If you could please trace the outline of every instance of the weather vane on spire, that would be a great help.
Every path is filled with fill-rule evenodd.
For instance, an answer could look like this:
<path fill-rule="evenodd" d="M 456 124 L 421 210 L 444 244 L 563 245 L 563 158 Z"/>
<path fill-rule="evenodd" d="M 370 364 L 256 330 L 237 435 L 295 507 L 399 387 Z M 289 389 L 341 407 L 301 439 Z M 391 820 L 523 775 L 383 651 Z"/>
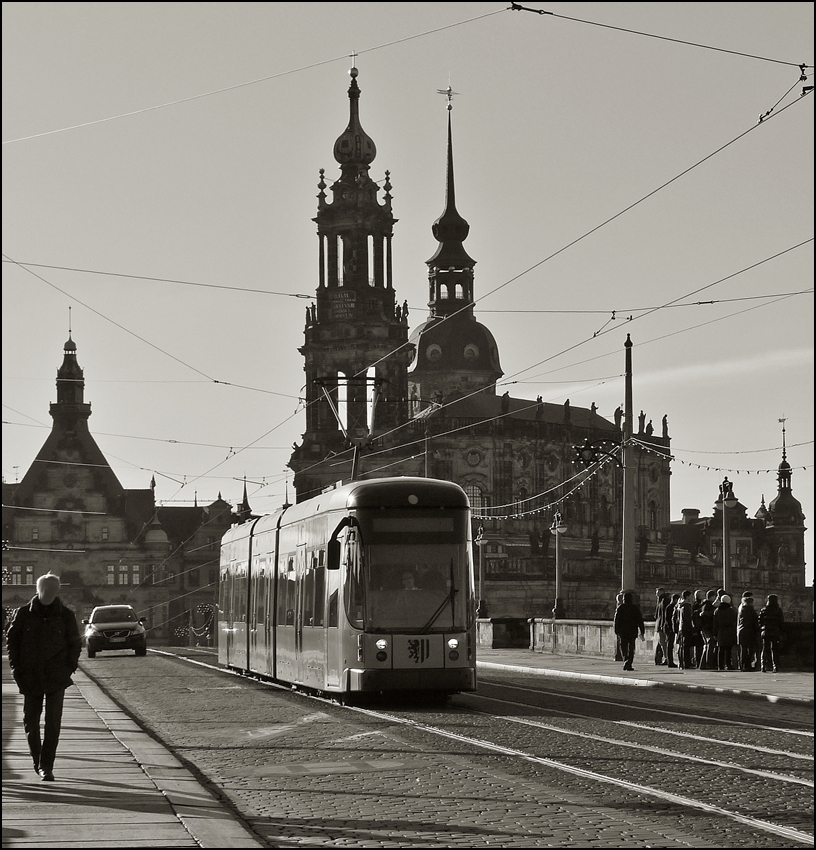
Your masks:
<path fill-rule="evenodd" d="M 352 50 L 350 57 L 352 60 L 352 67 L 355 68 L 356 66 L 356 59 L 359 54 L 356 51 Z"/>
<path fill-rule="evenodd" d="M 437 89 L 437 93 L 443 95 L 447 97 L 447 108 L 449 111 L 452 110 L 452 98 L 460 93 L 453 91 L 449 81 L 449 86 L 445 89 Z"/>
<path fill-rule="evenodd" d="M 786 428 L 785 430 L 786 417 L 784 416 L 777 421 L 782 424 L 783 450 L 783 460 L 787 459 L 786 458 Z"/>

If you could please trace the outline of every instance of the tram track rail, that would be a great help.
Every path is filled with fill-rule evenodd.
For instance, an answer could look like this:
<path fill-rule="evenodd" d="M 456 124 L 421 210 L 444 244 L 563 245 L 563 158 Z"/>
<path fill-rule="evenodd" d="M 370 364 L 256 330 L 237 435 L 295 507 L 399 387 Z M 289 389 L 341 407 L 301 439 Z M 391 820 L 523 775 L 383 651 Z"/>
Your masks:
<path fill-rule="evenodd" d="M 544 710 L 534 702 L 472 694 L 458 694 L 450 705 L 433 712 L 435 720 L 428 721 L 428 710 L 420 712 L 403 709 L 386 709 L 340 703 L 336 699 L 300 692 L 305 697 L 324 705 L 329 704 L 375 721 L 398 724 L 421 734 L 445 738 L 464 746 L 579 779 L 586 783 L 609 786 L 644 798 L 729 820 L 752 830 L 796 844 L 812 846 L 815 838 L 799 823 L 792 825 L 755 816 L 745 811 L 746 806 L 718 805 L 705 798 L 706 793 L 677 793 L 665 776 L 645 782 L 626 775 L 630 758 L 619 753 L 636 753 L 648 759 L 663 759 L 679 771 L 722 771 L 727 785 L 749 786 L 759 796 L 762 788 L 786 786 L 800 799 L 804 812 L 809 804 L 812 820 L 813 779 L 813 755 L 789 747 L 767 746 L 674 730 L 648 723 L 622 720 L 604 721 L 624 733 L 654 735 L 733 753 L 733 758 L 686 752 L 665 744 L 661 746 L 609 736 L 596 729 L 591 732 L 564 728 L 553 722 L 514 716 L 512 711 Z M 552 746 L 543 742 L 533 746 L 512 746 L 519 727 L 530 730 L 530 734 L 572 739 L 596 749 L 605 748 L 605 764 L 621 764 L 619 771 L 591 769 L 575 762 L 582 759 L 553 758 L 541 753 L 542 747 Z M 665 719 L 702 722 L 752 735 L 773 735 L 803 746 L 813 739 L 813 732 L 674 709 L 649 708 L 648 712 Z M 547 708 L 548 714 L 556 714 L 566 720 L 599 723 L 598 709 L 615 703 L 581 695 L 568 698 L 589 704 L 586 712 Z M 765 758 L 793 762 L 807 777 L 777 769 L 760 769 L 751 765 L 750 756 L 759 753 Z M 452 728 L 464 714 L 481 720 L 484 727 L 466 734 Z M 158 652 L 224 673 L 224 667 L 174 652 Z M 291 686 L 265 681 L 268 686 L 291 692 Z M 547 698 L 549 692 L 537 689 L 533 692 L 535 699 Z M 520 692 L 521 687 L 490 684 L 490 688 L 499 687 Z M 740 763 L 740 756 L 748 756 L 748 763 Z M 631 708 L 631 704 L 617 703 L 618 707 Z M 500 711 L 488 707 L 492 702 Z"/>
<path fill-rule="evenodd" d="M 408 724 L 427 733 L 438 735 L 475 747 L 485 749 L 571 774 L 585 780 L 610 784 L 640 795 L 646 795 L 676 805 L 687 807 L 733 820 L 755 829 L 810 846 L 814 844 L 814 836 L 801 830 L 755 818 L 692 798 L 672 793 L 640 783 L 636 783 L 574 766 L 558 761 L 480 739 L 451 732 L 435 726 L 396 716 L 392 713 L 375 711 L 347 705 L 350 710 L 357 711 L 372 717 Z"/>

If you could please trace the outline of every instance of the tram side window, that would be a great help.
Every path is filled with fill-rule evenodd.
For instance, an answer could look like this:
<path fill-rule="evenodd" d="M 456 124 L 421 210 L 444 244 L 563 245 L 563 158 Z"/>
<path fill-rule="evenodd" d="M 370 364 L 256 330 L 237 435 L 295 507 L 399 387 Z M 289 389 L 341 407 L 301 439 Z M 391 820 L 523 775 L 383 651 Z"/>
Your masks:
<path fill-rule="evenodd" d="M 317 561 L 316 557 L 313 553 L 310 558 L 307 558 L 307 567 L 303 587 L 303 609 L 304 625 L 314 626 L 315 570 Z"/>
<path fill-rule="evenodd" d="M 278 604 L 277 621 L 278 625 L 294 625 L 294 611 L 296 595 L 295 582 L 295 572 L 294 557 L 291 556 L 286 559 L 286 570 L 281 572 L 279 576 L 278 591 Z"/>
<path fill-rule="evenodd" d="M 326 580 L 325 551 L 321 549 L 313 560 L 314 568 L 314 610 L 313 625 L 322 627 L 324 623 Z"/>
<path fill-rule="evenodd" d="M 247 622 L 247 606 L 248 600 L 247 585 L 248 581 L 247 576 L 247 562 L 241 562 L 238 566 L 235 578 L 235 620 L 239 622 Z"/>
<path fill-rule="evenodd" d="M 328 601 L 328 627 L 338 627 L 339 621 L 338 612 L 339 590 L 334 590 L 331 594 Z"/>
<path fill-rule="evenodd" d="M 263 623 L 265 619 L 265 581 L 264 576 L 265 570 L 261 567 L 256 582 L 256 604 L 255 623 Z"/>

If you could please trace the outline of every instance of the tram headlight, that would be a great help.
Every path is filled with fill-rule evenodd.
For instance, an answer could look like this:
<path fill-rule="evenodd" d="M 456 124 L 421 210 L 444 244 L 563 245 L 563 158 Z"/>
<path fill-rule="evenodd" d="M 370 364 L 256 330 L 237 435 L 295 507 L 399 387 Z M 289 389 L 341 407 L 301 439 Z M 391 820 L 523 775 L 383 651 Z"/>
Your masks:
<path fill-rule="evenodd" d="M 384 639 L 377 640 L 375 645 L 377 649 L 383 651 L 388 648 L 388 642 Z"/>
<path fill-rule="evenodd" d="M 457 638 L 452 638 L 448 640 L 448 645 L 451 650 L 455 650 L 459 647 L 459 642 Z"/>

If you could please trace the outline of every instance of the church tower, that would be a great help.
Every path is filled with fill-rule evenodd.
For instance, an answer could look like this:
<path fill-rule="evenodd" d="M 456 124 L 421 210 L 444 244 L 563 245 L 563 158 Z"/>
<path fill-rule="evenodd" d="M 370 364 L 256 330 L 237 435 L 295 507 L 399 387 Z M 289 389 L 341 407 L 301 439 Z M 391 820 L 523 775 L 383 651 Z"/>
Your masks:
<path fill-rule="evenodd" d="M 315 494 L 327 472 L 314 467 L 327 457 L 404 422 L 407 417 L 407 368 L 412 355 L 408 343 L 407 302 L 398 307 L 392 281 L 392 237 L 395 220 L 392 212 L 389 173 L 385 172 L 382 203 L 378 200 L 379 186 L 368 174 L 377 146 L 360 125 L 358 71 L 354 66 L 350 72 L 348 128 L 335 141 L 333 153 L 342 173 L 330 187 L 331 201 L 327 200 L 323 168 L 320 172 L 317 222 L 319 273 L 315 304 L 307 308 L 303 346 L 299 349 L 305 360 L 306 429 L 301 446 L 295 446 L 289 465 L 295 472 L 295 486 L 298 502 Z M 332 473 L 332 480 L 347 478 L 350 470 L 338 465 Z"/>
<path fill-rule="evenodd" d="M 774 544 L 776 551 L 776 566 L 779 571 L 794 570 L 793 575 L 789 577 L 790 583 L 797 584 L 804 567 L 804 546 L 805 518 L 801 504 L 792 494 L 792 468 L 787 459 L 784 420 L 783 421 L 783 438 L 782 459 L 779 465 L 777 474 L 778 488 L 777 494 L 767 507 L 771 523 L 766 522 L 766 527 L 772 529 Z"/>
<path fill-rule="evenodd" d="M 411 340 L 415 347 L 415 356 L 408 379 L 411 415 L 415 416 L 431 402 L 481 390 L 494 395 L 496 382 L 502 375 L 496 342 L 491 332 L 474 318 L 474 259 L 470 257 L 463 244 L 469 233 L 470 225 L 456 209 L 451 122 L 451 90 L 448 94 L 446 193 L 444 211 L 432 226 L 432 232 L 439 245 L 432 257 L 426 261 L 428 268 L 430 317 L 412 333 Z"/>

